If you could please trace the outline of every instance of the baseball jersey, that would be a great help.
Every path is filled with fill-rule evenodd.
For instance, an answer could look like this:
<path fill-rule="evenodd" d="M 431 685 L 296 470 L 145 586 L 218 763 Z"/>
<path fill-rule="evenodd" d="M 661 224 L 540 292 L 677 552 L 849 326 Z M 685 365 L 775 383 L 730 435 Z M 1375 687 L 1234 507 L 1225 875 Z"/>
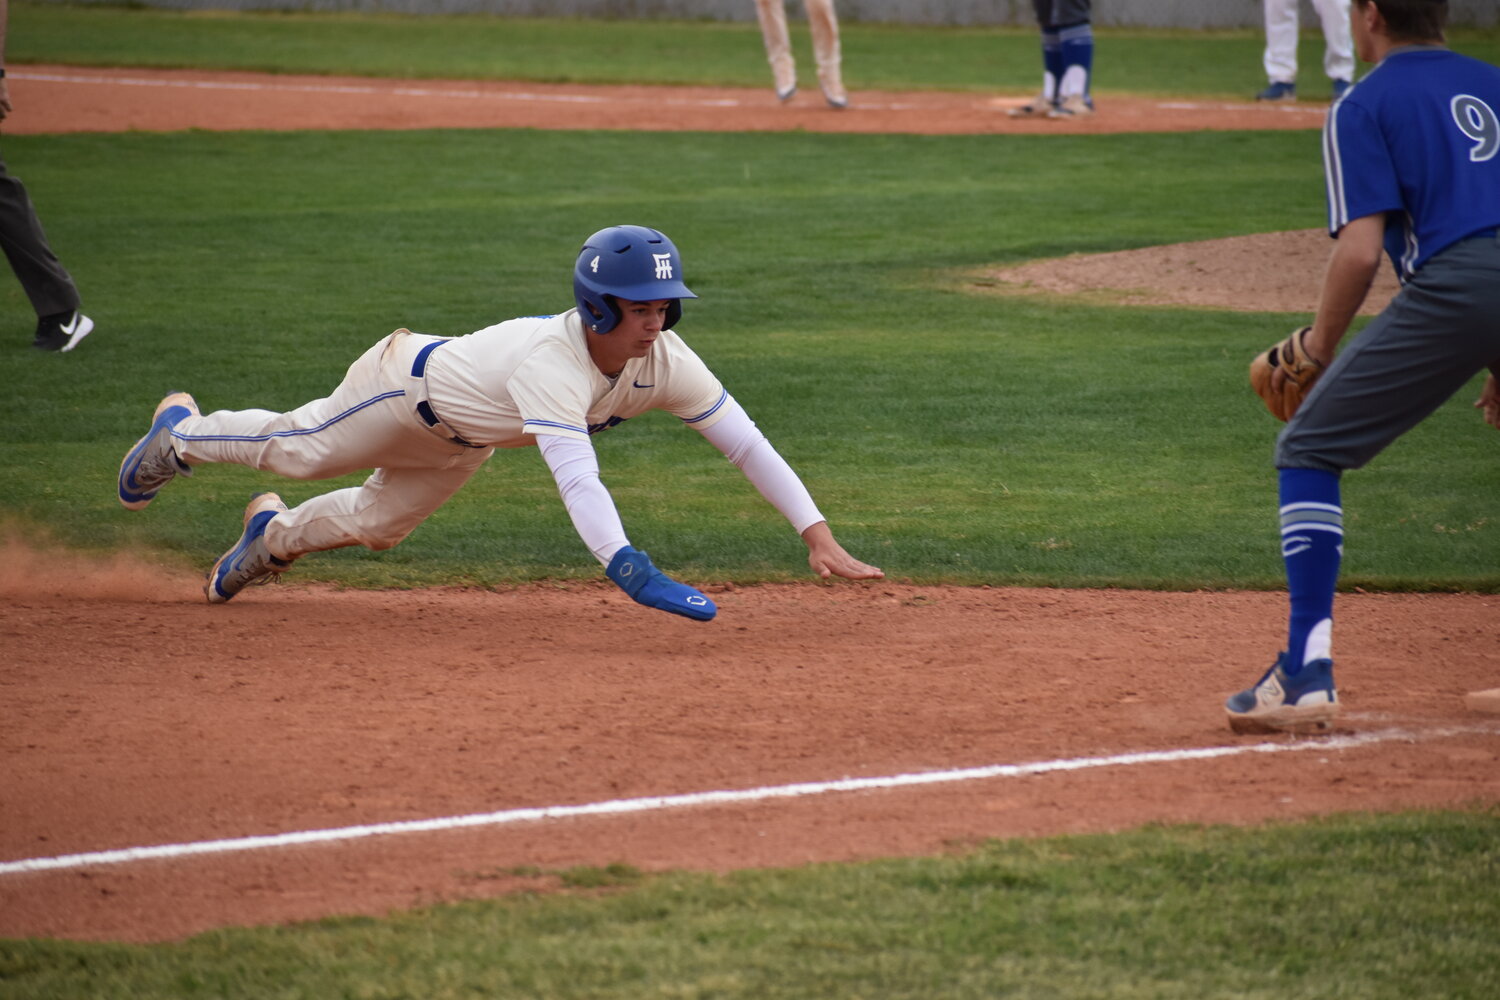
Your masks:
<path fill-rule="evenodd" d="M 1377 213 L 1388 213 L 1383 246 L 1405 283 L 1432 255 L 1468 236 L 1500 225 L 1500 68 L 1436 46 L 1410 46 L 1394 49 L 1332 107 L 1324 125 L 1323 145 L 1330 233 L 1336 235 L 1349 221 Z"/>
<path fill-rule="evenodd" d="M 536 435 L 552 435 L 582 439 L 649 410 L 664 409 L 699 429 L 710 426 L 722 415 L 727 392 L 698 356 L 671 330 L 662 331 L 645 358 L 630 359 L 614 381 L 602 374 L 589 356 L 586 339 L 589 335 L 575 309 L 555 316 L 512 319 L 445 342 L 427 359 L 426 382 L 431 404 L 446 425 L 465 440 L 479 446 L 520 447 L 535 444 Z"/>

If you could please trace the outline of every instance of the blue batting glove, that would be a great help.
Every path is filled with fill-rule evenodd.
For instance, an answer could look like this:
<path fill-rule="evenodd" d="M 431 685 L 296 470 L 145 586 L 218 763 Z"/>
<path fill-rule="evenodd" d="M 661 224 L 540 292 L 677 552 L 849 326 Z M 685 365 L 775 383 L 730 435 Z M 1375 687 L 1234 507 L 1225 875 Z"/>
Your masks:
<path fill-rule="evenodd" d="M 712 620 L 716 614 L 716 607 L 712 601 L 695 588 L 671 579 L 654 566 L 646 553 L 627 545 L 616 552 L 606 570 L 606 575 L 639 604 L 702 621 Z"/>

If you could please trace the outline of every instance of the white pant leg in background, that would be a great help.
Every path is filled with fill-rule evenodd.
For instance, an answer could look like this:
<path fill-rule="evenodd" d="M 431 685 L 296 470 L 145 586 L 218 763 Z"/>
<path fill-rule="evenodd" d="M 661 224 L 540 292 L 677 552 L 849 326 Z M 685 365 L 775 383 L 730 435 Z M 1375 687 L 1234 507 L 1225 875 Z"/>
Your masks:
<path fill-rule="evenodd" d="M 758 16 L 767 57 L 772 69 L 775 88 L 779 98 L 786 99 L 796 87 L 796 76 L 785 12 L 784 0 L 756 0 Z"/>
<path fill-rule="evenodd" d="M 432 339 L 399 331 L 375 344 L 350 366 L 341 384 L 328 396 L 283 413 L 264 410 L 219 411 L 182 420 L 173 431 L 174 449 L 188 465 L 217 462 L 240 464 L 296 479 L 326 479 L 365 469 L 375 470 L 361 486 L 325 493 L 276 516 L 264 536 L 271 554 L 288 560 L 310 552 L 358 544 L 378 550 L 397 544 L 466 482 L 494 449 L 466 447 L 433 433 L 415 414 L 417 398 L 409 371 L 415 352 Z"/>
<path fill-rule="evenodd" d="M 1268 80 L 1273 83 L 1294 83 L 1297 75 L 1297 48 L 1299 28 L 1299 0 L 1263 0 L 1266 41 L 1263 63 Z"/>
<path fill-rule="evenodd" d="M 841 47 L 838 23 L 833 0 L 804 0 L 813 43 L 818 75 L 821 89 L 830 100 L 839 101 L 846 100 L 847 96 L 841 77 Z"/>
<path fill-rule="evenodd" d="M 1355 62 L 1350 21 L 1351 0 L 1311 0 L 1320 17 L 1325 41 L 1324 70 L 1330 80 L 1354 81 Z"/>

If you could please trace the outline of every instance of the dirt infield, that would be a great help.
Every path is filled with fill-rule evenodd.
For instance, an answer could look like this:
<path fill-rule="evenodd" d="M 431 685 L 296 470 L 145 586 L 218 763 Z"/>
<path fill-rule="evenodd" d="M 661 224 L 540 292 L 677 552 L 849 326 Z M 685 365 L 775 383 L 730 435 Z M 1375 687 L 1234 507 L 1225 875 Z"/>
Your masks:
<path fill-rule="evenodd" d="M 1333 812 L 1500 802 L 1500 718 L 1465 711 L 1464 692 L 1500 685 L 1499 596 L 1346 594 L 1338 601 L 1341 692 L 1349 709 L 1338 739 L 1246 739 L 1228 733 L 1219 703 L 1269 662 L 1285 618 L 1281 594 L 923 587 L 900 583 L 710 587 L 722 613 L 706 625 L 643 610 L 610 585 L 370 593 L 291 583 L 249 591 L 224 607 L 204 604 L 197 580 L 125 558 L 101 563 L 11 540 L 0 555 L 0 935 L 159 941 L 221 926 L 370 913 L 548 884 L 525 870 L 625 862 L 647 870 L 773 866 L 955 850 L 987 837 L 1122 829 L 1149 822 L 1249 823 Z M 265 89 L 293 78 L 219 77 L 215 89 L 175 85 L 208 75 L 16 67 L 14 132 L 122 128 L 417 127 L 406 94 L 373 101 L 369 90 L 403 85 L 357 80 L 338 93 Z M 767 791 L 756 801 L 659 804 L 557 818 L 541 814 L 419 831 L 385 828 L 322 842 L 229 851 L 242 838 L 717 791 Z M 640 97 L 567 88 L 569 102 L 447 97 L 428 125 L 484 127 L 458 115 L 482 106 L 488 125 L 519 124 L 542 103 L 547 127 L 589 127 L 599 103 Z M 854 94 L 860 108 L 843 115 L 815 107 L 711 110 L 721 126 L 847 129 L 875 120 L 876 95 Z M 894 107 L 883 128 L 938 118 L 894 106 L 943 99 L 988 131 L 1057 129 L 1056 123 L 1017 124 L 971 97 L 880 96 Z M 133 848 L 221 841 L 217 851 L 15 872 L 6 863 Z M 1046 767 L 849 790 L 822 783 L 1036 763 Z M 1121 123 L 1127 103 L 1080 127 L 1103 132 Z M 41 78 L 108 75 L 134 83 L 55 83 Z M 1255 121 L 1284 128 L 1293 118 L 1251 109 Z M 641 113 L 631 127 L 706 127 L 665 123 Z M 798 782 L 813 786 L 794 798 L 775 790 Z M 769 103 L 758 91 L 718 99 Z M 689 110 L 655 111 L 683 123 Z"/>
<path fill-rule="evenodd" d="M 1150 752 L 1292 744 L 1231 736 L 1218 705 L 1267 661 L 1283 610 L 1280 595 L 922 587 L 887 583 L 719 588 L 720 619 L 704 625 L 641 609 L 611 585 L 370 593 L 289 584 L 246 592 L 226 607 L 203 604 L 198 580 L 133 567 L 44 558 L 13 548 L 6 553 L 0 617 L 5 643 L 1 861 L 689 793 Z M 529 822 L 0 876 L 0 934 L 150 940 L 221 926 L 362 913 L 499 893 L 539 883 L 514 871 L 626 862 L 647 870 L 785 865 L 951 850 L 985 837 L 1123 829 L 1149 821 L 1246 823 L 1321 813 L 1500 801 L 1500 721 L 1464 712 L 1463 693 L 1500 680 L 1494 629 L 1500 596 L 1348 595 L 1338 605 L 1347 733 L 1406 733 L 1368 746 L 1271 754 L 1134 764 L 777 800 Z"/>
<path fill-rule="evenodd" d="M 620 87 L 442 80 L 413 81 L 317 76 L 89 68 L 33 65 L 13 68 L 9 77 L 16 114 L 4 127 L 10 133 L 146 130 L 498 128 L 758 131 L 960 133 L 1098 133 L 1224 129 L 1304 129 L 1320 127 L 1325 109 L 1317 103 L 1260 105 L 1250 102 L 1165 101 L 1101 95 L 1099 115 L 1071 121 L 1014 120 L 1004 113 L 1024 98 L 933 92 L 902 93 L 856 90 L 848 111 L 833 111 L 814 93 L 802 92 L 783 107 L 768 88 Z"/>

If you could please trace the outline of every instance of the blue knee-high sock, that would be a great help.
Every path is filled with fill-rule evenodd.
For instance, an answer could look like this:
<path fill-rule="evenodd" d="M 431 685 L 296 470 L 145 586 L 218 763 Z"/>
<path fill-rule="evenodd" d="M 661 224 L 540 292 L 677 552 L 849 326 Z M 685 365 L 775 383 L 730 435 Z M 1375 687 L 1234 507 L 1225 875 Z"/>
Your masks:
<path fill-rule="evenodd" d="M 1090 82 L 1094 49 L 1094 40 L 1091 23 L 1085 22 L 1060 29 L 1059 34 L 1061 53 L 1062 70 L 1059 76 L 1059 81 L 1071 71 L 1082 75 L 1081 86 L 1071 86 L 1068 92 L 1077 92 L 1088 98 L 1090 94 Z"/>
<path fill-rule="evenodd" d="M 1056 100 L 1064 69 L 1062 44 L 1057 29 L 1043 28 L 1041 32 L 1041 42 L 1044 71 L 1044 96 L 1050 99 Z"/>
<path fill-rule="evenodd" d="M 1296 673 L 1309 660 L 1331 657 L 1331 635 L 1333 600 L 1342 556 L 1343 533 L 1339 475 L 1322 470 L 1299 468 L 1279 469 L 1280 518 L 1282 546 L 1290 599 L 1287 666 L 1288 673 Z"/>

